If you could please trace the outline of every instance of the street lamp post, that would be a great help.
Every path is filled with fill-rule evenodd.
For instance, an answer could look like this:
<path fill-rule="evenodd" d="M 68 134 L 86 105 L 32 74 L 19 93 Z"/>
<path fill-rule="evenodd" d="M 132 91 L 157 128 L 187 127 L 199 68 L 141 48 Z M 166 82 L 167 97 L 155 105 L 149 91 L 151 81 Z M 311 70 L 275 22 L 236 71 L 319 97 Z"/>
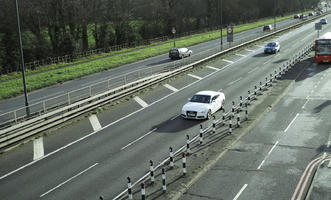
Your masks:
<path fill-rule="evenodd" d="M 222 9 L 223 5 L 222 4 L 223 0 L 220 0 L 220 26 L 221 40 L 221 50 L 223 50 L 223 35 L 222 31 L 223 27 L 222 20 Z"/>
<path fill-rule="evenodd" d="M 176 30 L 174 26 L 172 29 L 172 31 L 174 39 L 174 49 L 176 47 L 175 38 L 175 36 Z"/>
<path fill-rule="evenodd" d="M 277 4 L 277 0 L 274 0 L 274 31 L 276 31 L 276 18 Z"/>
<path fill-rule="evenodd" d="M 23 82 L 24 91 L 25 97 L 25 101 L 26 113 L 28 117 L 30 114 L 28 98 L 26 84 L 25 76 L 24 63 L 24 56 L 23 52 L 22 43 L 21 33 L 20 26 L 19 13 L 17 0 L 15 0 L 16 11 L 17 25 L 17 29 L 19 40 L 20 51 L 22 72 Z"/>

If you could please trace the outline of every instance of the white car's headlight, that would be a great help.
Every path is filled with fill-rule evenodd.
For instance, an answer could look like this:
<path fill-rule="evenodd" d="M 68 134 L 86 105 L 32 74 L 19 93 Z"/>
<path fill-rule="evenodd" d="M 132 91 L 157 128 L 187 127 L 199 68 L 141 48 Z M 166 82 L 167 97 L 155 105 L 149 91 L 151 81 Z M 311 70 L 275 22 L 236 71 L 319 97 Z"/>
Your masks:
<path fill-rule="evenodd" d="M 201 114 L 205 114 L 207 112 L 205 111 L 200 111 Z"/>

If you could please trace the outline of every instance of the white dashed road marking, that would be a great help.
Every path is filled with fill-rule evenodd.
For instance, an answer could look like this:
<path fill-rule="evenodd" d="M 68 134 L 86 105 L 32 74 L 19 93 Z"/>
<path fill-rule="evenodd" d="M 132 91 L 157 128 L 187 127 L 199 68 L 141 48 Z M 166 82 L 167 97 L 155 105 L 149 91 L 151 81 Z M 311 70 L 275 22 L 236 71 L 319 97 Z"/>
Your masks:
<path fill-rule="evenodd" d="M 278 145 L 279 141 L 277 141 L 273 146 L 266 156 L 265 158 L 258 167 L 257 169 L 259 170 L 259 168 L 260 170 L 265 161 L 270 155 L 276 146 Z"/>
<path fill-rule="evenodd" d="M 223 59 L 223 61 L 233 64 L 234 62 L 229 60 Z"/>
<path fill-rule="evenodd" d="M 239 82 L 242 78 L 241 76 L 240 78 L 232 82 L 231 82 L 228 84 L 229 86 L 235 84 L 233 83 Z"/>
<path fill-rule="evenodd" d="M 97 163 L 95 163 L 95 164 L 91 166 L 83 171 L 77 174 L 69 179 L 58 185 L 50 190 L 46 192 L 39 196 L 42 197 L 46 195 L 60 187 L 72 180 L 79 176 L 87 171 L 91 169 L 97 165 L 99 164 Z"/>
<path fill-rule="evenodd" d="M 210 66 L 206 66 L 207 68 L 212 69 L 216 71 L 219 71 L 220 69 Z"/>
<path fill-rule="evenodd" d="M 174 92 L 177 92 L 179 90 L 177 89 L 172 86 L 168 84 L 166 84 L 163 86 L 170 90 Z"/>
<path fill-rule="evenodd" d="M 246 55 L 240 54 L 235 54 L 235 55 L 243 57 L 246 57 Z"/>
<path fill-rule="evenodd" d="M 199 80 L 203 79 L 202 78 L 198 76 L 192 74 L 188 74 L 188 76 L 190 76 Z"/>
<path fill-rule="evenodd" d="M 96 115 L 91 115 L 89 118 L 89 120 L 92 126 L 94 131 L 100 130 L 102 127 Z"/>
<path fill-rule="evenodd" d="M 266 64 L 271 61 L 271 60 L 272 59 L 268 60 L 262 64 Z"/>
<path fill-rule="evenodd" d="M 249 74 L 259 69 L 257 68 L 259 67 L 257 67 L 253 69 L 248 72 Z"/>
<path fill-rule="evenodd" d="M 135 97 L 134 98 L 134 99 L 137 103 L 143 107 L 143 108 L 148 107 L 148 104 L 140 98 L 137 96 Z"/>
<path fill-rule="evenodd" d="M 43 137 L 42 137 L 35 139 L 33 142 L 34 149 L 34 153 L 33 160 L 36 160 L 44 156 L 44 152 Z"/>
<path fill-rule="evenodd" d="M 292 124 L 296 119 L 299 115 L 298 113 L 297 113 L 293 120 L 292 120 L 288 126 L 284 131 L 284 132 L 288 132 L 287 131 L 290 127 Z"/>
<path fill-rule="evenodd" d="M 240 196 L 241 194 L 245 189 L 248 185 L 249 184 L 245 184 L 240 190 L 234 198 L 233 200 L 237 200 Z"/>

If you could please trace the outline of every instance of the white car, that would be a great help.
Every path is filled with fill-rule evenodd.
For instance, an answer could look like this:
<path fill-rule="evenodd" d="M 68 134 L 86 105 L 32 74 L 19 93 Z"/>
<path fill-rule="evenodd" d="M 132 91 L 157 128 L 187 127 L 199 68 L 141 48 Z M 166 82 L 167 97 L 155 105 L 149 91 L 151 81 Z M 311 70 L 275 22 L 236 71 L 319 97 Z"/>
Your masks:
<path fill-rule="evenodd" d="M 197 93 L 190 99 L 189 98 L 189 102 L 185 104 L 182 108 L 181 116 L 184 118 L 191 119 L 209 119 L 212 115 L 213 114 L 222 108 L 225 102 L 225 97 L 224 93 L 212 91 L 201 91 Z"/>

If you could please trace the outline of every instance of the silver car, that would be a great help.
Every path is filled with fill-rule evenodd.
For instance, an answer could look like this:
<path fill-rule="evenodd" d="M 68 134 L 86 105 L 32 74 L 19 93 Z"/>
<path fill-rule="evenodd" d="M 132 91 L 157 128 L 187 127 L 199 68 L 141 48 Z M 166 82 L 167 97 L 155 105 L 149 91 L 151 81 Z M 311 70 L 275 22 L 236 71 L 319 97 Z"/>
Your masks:
<path fill-rule="evenodd" d="M 169 52 L 169 57 L 172 59 L 181 59 L 185 57 L 191 56 L 191 55 L 193 52 L 187 48 L 173 48 L 175 49 L 171 49 Z"/>

